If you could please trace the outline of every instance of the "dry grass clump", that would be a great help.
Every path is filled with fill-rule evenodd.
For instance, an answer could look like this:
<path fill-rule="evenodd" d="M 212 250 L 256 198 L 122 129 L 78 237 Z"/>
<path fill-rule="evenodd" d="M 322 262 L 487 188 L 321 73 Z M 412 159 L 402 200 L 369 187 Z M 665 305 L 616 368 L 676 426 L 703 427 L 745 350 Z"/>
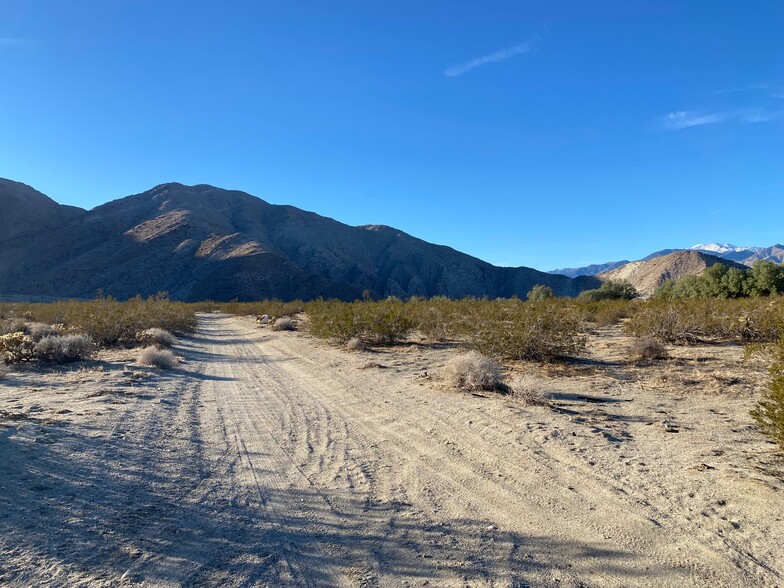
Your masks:
<path fill-rule="evenodd" d="M 141 350 L 138 357 L 138 361 L 141 365 L 145 365 L 155 367 L 162 369 L 171 369 L 177 366 L 179 362 L 173 352 L 167 349 L 163 349 L 153 346 L 148 346 Z"/>
<path fill-rule="evenodd" d="M 551 386 L 547 381 L 531 374 L 517 374 L 512 380 L 510 387 L 513 396 L 525 404 L 543 406 L 549 405 L 550 398 Z"/>
<path fill-rule="evenodd" d="M 145 330 L 137 334 L 137 340 L 141 343 L 147 345 L 156 345 L 162 347 L 171 347 L 175 345 L 177 341 L 176 337 L 168 331 L 157 327 L 153 327 Z"/>
<path fill-rule="evenodd" d="M 664 359 L 668 357 L 667 349 L 664 343 L 658 338 L 649 336 L 641 337 L 635 339 L 630 348 L 630 358 L 635 362 L 649 361 L 657 359 Z"/>
<path fill-rule="evenodd" d="M 93 341 L 89 336 L 82 334 L 67 334 L 65 335 L 48 335 L 43 337 L 35 344 L 34 353 L 37 358 L 55 363 L 65 363 L 84 360 L 89 358 L 92 354 L 95 347 Z"/>
<path fill-rule="evenodd" d="M 350 351 L 364 351 L 367 349 L 367 345 L 365 343 L 360 337 L 353 337 L 347 341 L 345 345 L 346 349 Z"/>
<path fill-rule="evenodd" d="M 471 351 L 456 356 L 449 360 L 442 370 L 444 380 L 453 387 L 459 390 L 474 392 L 480 390 L 497 391 L 504 390 L 502 368 L 498 362 L 475 351 Z"/>
<path fill-rule="evenodd" d="M 273 322 L 271 327 L 273 331 L 296 331 L 297 327 L 296 322 L 292 319 L 288 317 L 282 317 L 277 319 Z"/>

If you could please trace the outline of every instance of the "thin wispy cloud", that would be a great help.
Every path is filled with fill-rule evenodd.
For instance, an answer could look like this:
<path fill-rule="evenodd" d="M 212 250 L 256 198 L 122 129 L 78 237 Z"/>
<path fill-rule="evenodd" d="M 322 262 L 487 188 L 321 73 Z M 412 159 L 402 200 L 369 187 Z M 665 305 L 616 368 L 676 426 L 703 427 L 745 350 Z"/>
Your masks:
<path fill-rule="evenodd" d="M 752 91 L 765 90 L 769 87 L 767 83 L 755 83 L 744 86 L 723 89 L 714 91 L 710 94 L 715 95 L 733 93 L 745 92 Z"/>
<path fill-rule="evenodd" d="M 533 51 L 538 40 L 538 36 L 526 41 L 499 51 L 476 58 L 466 62 L 453 65 L 444 71 L 444 75 L 450 77 L 454 77 L 462 75 L 476 68 L 493 63 L 504 62 L 518 56 L 527 54 Z"/>
<path fill-rule="evenodd" d="M 658 119 L 655 126 L 658 130 L 671 131 L 677 131 L 693 127 L 733 121 L 737 123 L 750 124 L 765 123 L 784 119 L 784 110 L 765 108 L 748 108 L 732 111 L 712 112 L 678 111 L 671 112 Z"/>
<path fill-rule="evenodd" d="M 717 123 L 726 120 L 727 116 L 723 113 L 700 113 L 692 111 L 675 111 L 667 114 L 658 120 L 658 127 L 664 130 L 669 130 L 674 131 L 699 126 Z"/>

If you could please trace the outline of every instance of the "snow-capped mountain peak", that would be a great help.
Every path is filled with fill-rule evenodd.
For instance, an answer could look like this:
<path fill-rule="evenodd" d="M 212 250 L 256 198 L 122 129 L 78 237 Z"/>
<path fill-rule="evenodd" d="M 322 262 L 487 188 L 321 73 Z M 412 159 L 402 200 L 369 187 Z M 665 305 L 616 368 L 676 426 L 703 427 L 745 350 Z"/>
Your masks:
<path fill-rule="evenodd" d="M 761 248 L 757 247 L 736 246 L 731 244 L 710 243 L 708 244 L 698 244 L 691 247 L 688 249 L 711 252 L 719 254 L 746 252 L 750 252 L 755 253 L 761 250 Z"/>

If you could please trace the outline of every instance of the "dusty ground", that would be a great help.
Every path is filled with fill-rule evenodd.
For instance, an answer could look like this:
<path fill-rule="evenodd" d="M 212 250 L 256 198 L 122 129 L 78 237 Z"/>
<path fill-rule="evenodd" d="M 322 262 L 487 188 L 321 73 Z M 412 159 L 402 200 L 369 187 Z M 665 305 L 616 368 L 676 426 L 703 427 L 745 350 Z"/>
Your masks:
<path fill-rule="evenodd" d="M 552 399 L 552 406 L 525 406 L 513 398 L 446 391 L 437 373 L 454 349 L 420 343 L 368 352 L 346 352 L 297 333 L 277 333 L 241 318 L 203 314 L 199 334 L 177 346 L 184 361 L 178 370 L 163 372 L 134 365 L 133 352 L 113 352 L 75 368 L 23 368 L 0 374 L 0 584 L 14 586 L 642 586 L 779 586 L 784 584 L 784 475 L 771 446 L 755 430 L 748 413 L 765 381 L 762 364 L 744 361 L 738 346 L 672 348 L 673 358 L 639 367 L 626 362 L 628 340 L 611 328 L 592 337 L 586 359 L 571 364 L 513 366 L 535 375 Z"/>

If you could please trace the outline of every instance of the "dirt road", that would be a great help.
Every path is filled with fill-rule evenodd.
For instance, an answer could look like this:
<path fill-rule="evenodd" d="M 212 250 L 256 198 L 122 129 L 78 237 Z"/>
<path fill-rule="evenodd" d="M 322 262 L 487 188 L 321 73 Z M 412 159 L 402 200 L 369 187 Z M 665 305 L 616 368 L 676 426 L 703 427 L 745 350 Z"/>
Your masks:
<path fill-rule="evenodd" d="M 95 378 L 108 392 L 83 398 L 70 422 L 55 403 L 42 408 L 62 421 L 29 418 L 0 429 L 0 581 L 11 585 L 302 586 L 774 586 L 784 583 L 782 496 L 780 489 L 697 469 L 680 469 L 697 457 L 667 444 L 675 437 L 629 416 L 599 430 L 578 416 L 440 389 L 423 367 L 439 361 L 438 350 L 421 363 L 401 361 L 395 353 L 349 354 L 296 333 L 275 333 L 245 320 L 221 315 L 201 315 L 199 335 L 182 343 L 183 368 L 165 376 L 124 374 L 112 384 L 105 381 L 121 363 L 110 364 Z M 647 435 L 661 437 L 659 460 L 645 464 L 639 444 Z M 23 375 L 4 384 L 24 388 L 32 377 Z M 92 388 L 90 373 L 74 389 Z"/>

